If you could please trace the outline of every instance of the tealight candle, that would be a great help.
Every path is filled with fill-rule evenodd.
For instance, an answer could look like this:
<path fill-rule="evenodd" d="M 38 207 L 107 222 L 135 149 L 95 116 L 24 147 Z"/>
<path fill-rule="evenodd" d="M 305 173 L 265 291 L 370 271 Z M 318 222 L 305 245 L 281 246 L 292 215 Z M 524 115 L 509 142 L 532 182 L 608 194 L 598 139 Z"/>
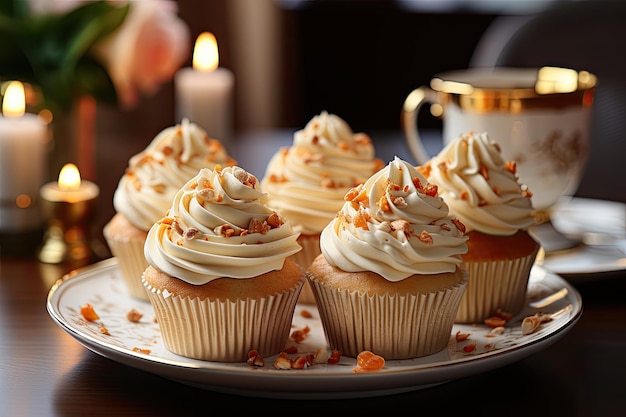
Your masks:
<path fill-rule="evenodd" d="M 82 180 L 77 167 L 73 164 L 66 164 L 62 169 L 59 175 L 58 181 L 45 184 L 41 189 L 41 195 L 44 201 L 74 203 L 86 202 L 97 198 L 99 194 L 99 187 L 94 183 L 86 180 Z"/>
<path fill-rule="evenodd" d="M 35 115 L 25 112 L 25 96 L 23 83 L 17 81 L 12 81 L 7 85 L 2 104 L 2 115 L 0 119 L 0 231 L 9 233 L 30 231 L 38 229 L 43 225 L 38 204 L 39 189 L 45 181 L 47 172 L 47 146 L 48 138 L 46 124 Z"/>
<path fill-rule="evenodd" d="M 216 40 L 214 35 L 208 32 L 204 32 L 197 38 L 193 55 L 193 67 L 180 69 L 175 75 L 174 81 L 176 93 L 176 117 L 178 121 L 187 118 L 205 130 L 210 137 L 220 140 L 228 148 L 233 138 L 233 98 L 234 76 L 231 71 L 219 66 L 219 54 Z"/>
<path fill-rule="evenodd" d="M 100 191 L 98 186 L 91 181 L 81 180 L 80 173 L 74 164 L 66 164 L 62 169 L 59 175 L 58 181 L 45 184 L 41 189 L 42 206 L 48 225 L 44 238 L 44 242 L 39 253 L 39 260 L 46 263 L 60 263 L 66 261 L 81 261 L 93 258 L 94 252 L 90 246 L 91 235 L 90 231 L 95 218 L 97 207 L 97 201 Z"/>

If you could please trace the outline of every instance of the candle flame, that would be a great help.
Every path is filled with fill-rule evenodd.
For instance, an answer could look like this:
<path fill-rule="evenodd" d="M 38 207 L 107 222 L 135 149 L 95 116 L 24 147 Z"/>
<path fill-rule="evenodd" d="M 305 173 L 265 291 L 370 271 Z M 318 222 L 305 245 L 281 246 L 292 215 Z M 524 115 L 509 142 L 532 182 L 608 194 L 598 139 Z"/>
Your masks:
<path fill-rule="evenodd" d="M 218 67 L 219 61 L 219 55 L 217 43 L 215 36 L 209 32 L 203 32 L 198 37 L 195 44 L 193 55 L 193 68 L 202 71 L 213 71 Z"/>
<path fill-rule="evenodd" d="M 58 185 L 61 190 L 68 191 L 74 191 L 79 189 L 81 184 L 81 177 L 78 169 L 76 165 L 68 163 L 61 169 L 58 180 Z"/>
<path fill-rule="evenodd" d="M 24 115 L 25 111 L 25 93 L 23 84 L 19 81 L 11 81 L 6 89 L 2 105 L 2 111 L 5 116 L 10 117 L 20 117 Z"/>

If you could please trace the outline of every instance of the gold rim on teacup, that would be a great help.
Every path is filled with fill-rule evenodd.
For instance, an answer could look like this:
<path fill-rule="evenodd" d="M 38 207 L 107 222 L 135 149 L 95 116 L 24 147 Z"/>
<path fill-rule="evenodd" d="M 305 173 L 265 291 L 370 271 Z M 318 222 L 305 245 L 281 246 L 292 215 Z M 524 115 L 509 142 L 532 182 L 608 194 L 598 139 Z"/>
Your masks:
<path fill-rule="evenodd" d="M 477 68 L 471 70 L 446 72 L 435 76 L 431 81 L 430 86 L 438 95 L 438 100 L 443 106 L 452 100 L 465 111 L 469 110 L 477 112 L 517 112 L 530 109 L 566 107 L 576 105 L 591 106 L 598 77 L 589 72 L 556 67 L 526 68 L 517 68 L 499 67 L 494 69 Z"/>

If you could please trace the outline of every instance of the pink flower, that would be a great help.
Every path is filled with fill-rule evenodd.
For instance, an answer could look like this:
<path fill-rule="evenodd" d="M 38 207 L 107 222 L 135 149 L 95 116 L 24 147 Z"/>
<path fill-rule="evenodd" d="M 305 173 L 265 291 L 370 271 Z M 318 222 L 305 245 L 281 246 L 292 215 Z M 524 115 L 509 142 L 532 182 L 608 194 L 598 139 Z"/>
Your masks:
<path fill-rule="evenodd" d="M 151 95 L 157 92 L 163 83 L 170 81 L 175 73 L 190 56 L 192 47 L 189 28 L 177 15 L 177 2 L 164 0 L 131 1 L 130 11 L 123 23 L 113 34 L 94 46 L 90 52 L 101 61 L 106 68 L 115 86 L 119 103 L 122 107 L 129 108 L 136 105 L 141 95 Z"/>

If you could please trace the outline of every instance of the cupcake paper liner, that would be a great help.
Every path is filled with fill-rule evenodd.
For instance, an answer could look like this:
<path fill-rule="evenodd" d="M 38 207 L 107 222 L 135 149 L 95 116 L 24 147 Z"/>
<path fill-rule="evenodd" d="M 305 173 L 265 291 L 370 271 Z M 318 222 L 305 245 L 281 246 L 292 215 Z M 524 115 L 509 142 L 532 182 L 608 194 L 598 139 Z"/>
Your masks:
<path fill-rule="evenodd" d="M 318 309 L 330 349 L 339 349 L 344 356 L 355 357 L 365 349 L 382 356 L 387 360 L 416 358 L 440 352 L 448 346 L 457 309 L 466 286 L 467 277 L 462 283 L 438 292 L 402 296 L 394 295 L 379 295 L 371 296 L 354 291 L 334 289 L 309 276 L 312 289 L 318 298 Z"/>
<path fill-rule="evenodd" d="M 534 263 L 538 248 L 528 256 L 512 260 L 504 260 L 473 262 L 464 262 L 462 267 L 468 271 L 470 276 L 467 288 L 461 300 L 455 321 L 459 323 L 481 323 L 487 318 L 494 315 L 500 310 L 505 313 L 515 315 L 522 311 L 526 300 L 526 293 L 531 269 Z"/>
<path fill-rule="evenodd" d="M 305 279 L 304 276 L 295 287 L 278 294 L 254 299 L 248 298 L 235 301 L 192 298 L 175 296 L 168 292 L 155 289 L 143 280 L 150 301 L 155 311 L 156 318 L 159 325 L 165 346 L 169 351 L 182 356 L 202 360 L 221 362 L 238 362 L 247 360 L 249 351 L 255 348 L 263 357 L 269 357 L 283 350 L 288 339 L 297 299 Z"/>
<path fill-rule="evenodd" d="M 142 275 L 148 265 L 144 255 L 144 247 L 145 239 L 125 239 L 107 238 L 107 242 L 112 254 L 118 261 L 122 277 L 131 296 L 141 300 L 148 301 L 148 299 L 145 288 L 142 282 Z"/>

